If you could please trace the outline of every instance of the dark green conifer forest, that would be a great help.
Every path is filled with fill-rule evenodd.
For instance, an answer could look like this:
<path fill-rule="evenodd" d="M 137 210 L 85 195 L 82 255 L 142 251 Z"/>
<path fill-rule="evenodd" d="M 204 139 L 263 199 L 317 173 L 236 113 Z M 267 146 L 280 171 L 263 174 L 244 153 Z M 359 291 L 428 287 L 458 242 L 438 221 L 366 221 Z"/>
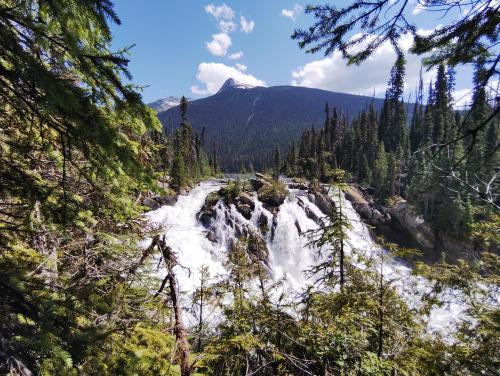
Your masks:
<path fill-rule="evenodd" d="M 482 2 L 476 13 L 423 37 L 416 35 L 413 52 L 426 55 L 424 68 L 433 66 L 436 76 L 427 89 L 421 77 L 413 106 L 404 101 L 405 56 L 400 52 L 389 75 L 386 95 L 380 112 L 372 105 L 349 120 L 331 104 L 318 103 L 325 111 L 325 122 L 307 130 L 285 150 L 269 150 L 270 177 L 262 175 L 256 195 L 263 203 L 286 199 L 289 190 L 279 175 L 307 179 L 307 193 L 313 195 L 326 191 L 334 200 L 315 230 L 298 231 L 318 251 L 317 264 L 303 272 L 314 281 L 292 292 L 285 288 L 285 280 L 275 280 L 258 256 L 267 253 L 265 241 L 250 230 L 230 245 L 220 276 L 202 266 L 194 293 L 187 295 L 178 285 L 176 273 L 182 266 L 168 244 L 168 235 L 146 220 L 147 200 L 157 196 L 184 199 L 188 190 L 204 179 L 222 176 L 216 145 L 205 145 L 204 132 L 195 132 L 189 119 L 189 103 L 184 96 L 179 105 L 181 123 L 163 132 L 155 111 L 143 104 L 140 88 L 129 83 L 128 50 L 112 51 L 110 24 L 121 24 L 111 0 L 0 0 L 0 375 L 22 376 L 41 375 L 284 375 L 498 375 L 500 367 L 499 254 L 500 205 L 498 189 L 500 131 L 499 98 L 489 90 L 488 82 L 498 78 L 499 3 L 494 1 L 421 1 L 422 5 L 444 13 L 446 8 Z M 424 262 L 415 250 L 399 247 L 382 238 L 371 256 L 358 250 L 346 251 L 347 235 L 352 223 L 346 215 L 341 193 L 354 185 L 380 205 L 388 207 L 405 198 L 437 232 L 472 241 L 473 247 L 452 263 L 445 253 L 437 262 Z M 350 63 L 361 63 L 384 41 L 389 40 L 398 50 L 398 39 L 404 32 L 417 33 L 403 16 L 407 0 L 353 0 L 343 8 L 332 5 L 307 7 L 316 20 L 308 30 L 297 30 L 292 37 L 311 52 L 339 50 Z M 451 288 L 458 295 L 465 318 L 449 337 L 425 330 L 433 308 L 449 303 L 440 293 Z M 426 279 L 428 288 L 414 292 L 421 304 L 413 305 L 398 292 L 398 281 L 384 273 L 395 259 L 407 261 L 416 280 Z M 455 66 L 469 63 L 474 69 L 474 92 L 471 107 L 454 110 L 452 98 Z M 205 204 L 229 205 L 249 192 L 249 183 L 237 180 L 206 196 Z M 356 26 L 377 37 L 351 55 L 348 32 Z M 397 11 L 390 23 L 380 24 L 380 13 Z M 260 231 L 266 234 L 274 224 L 262 223 Z M 211 312 L 213 320 L 207 323 L 206 312 Z"/>

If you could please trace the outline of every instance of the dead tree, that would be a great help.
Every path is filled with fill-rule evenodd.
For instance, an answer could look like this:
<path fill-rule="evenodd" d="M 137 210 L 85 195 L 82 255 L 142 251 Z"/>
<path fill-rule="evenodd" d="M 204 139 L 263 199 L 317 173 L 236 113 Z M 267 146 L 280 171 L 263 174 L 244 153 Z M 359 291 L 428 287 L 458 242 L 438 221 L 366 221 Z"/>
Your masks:
<path fill-rule="evenodd" d="M 174 332 L 178 348 L 178 358 L 182 376 L 189 376 L 191 373 L 191 367 L 189 363 L 189 344 L 187 338 L 187 333 L 182 321 L 182 308 L 180 303 L 178 286 L 175 275 L 174 268 L 178 263 L 175 253 L 171 249 L 166 243 L 164 235 L 162 239 L 157 235 L 152 241 L 158 246 L 167 270 L 167 274 L 162 283 L 159 290 L 156 295 L 157 296 L 161 293 L 168 282 L 169 286 L 169 296 L 172 303 L 174 314 L 175 323 L 174 326 Z"/>

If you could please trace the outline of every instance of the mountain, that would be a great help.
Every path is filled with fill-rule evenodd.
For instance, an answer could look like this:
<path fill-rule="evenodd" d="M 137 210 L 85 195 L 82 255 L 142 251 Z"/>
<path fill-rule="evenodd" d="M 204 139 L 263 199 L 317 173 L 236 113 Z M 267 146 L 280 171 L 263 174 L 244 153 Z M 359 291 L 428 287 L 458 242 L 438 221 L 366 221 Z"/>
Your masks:
<path fill-rule="evenodd" d="M 167 110 L 171 108 L 179 105 L 180 99 L 181 98 L 170 96 L 169 97 L 163 98 L 150 103 L 148 103 L 148 106 L 154 109 L 159 113 Z"/>
<path fill-rule="evenodd" d="M 204 134 L 205 148 L 209 152 L 215 144 L 223 171 L 237 171 L 243 166 L 260 170 L 272 160 L 271 155 L 277 144 L 283 153 L 292 140 L 297 140 L 304 129 L 314 126 L 323 126 L 325 119 L 325 104 L 328 103 L 331 110 L 335 107 L 343 112 L 348 118 L 352 118 L 372 102 L 379 110 L 383 103 L 382 99 L 310 88 L 291 86 L 254 87 L 240 83 L 233 79 L 228 79 L 215 95 L 189 102 L 188 117 L 195 131 Z M 165 129 L 171 129 L 180 123 L 180 113 L 176 106 L 158 114 Z"/>

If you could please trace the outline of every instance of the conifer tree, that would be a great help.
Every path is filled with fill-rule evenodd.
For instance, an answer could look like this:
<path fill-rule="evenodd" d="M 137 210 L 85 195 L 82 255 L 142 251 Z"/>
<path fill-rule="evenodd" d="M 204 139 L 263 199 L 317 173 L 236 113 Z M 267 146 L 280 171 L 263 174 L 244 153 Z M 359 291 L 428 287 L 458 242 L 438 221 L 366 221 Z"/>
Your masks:
<path fill-rule="evenodd" d="M 279 146 L 277 146 L 275 147 L 274 158 L 273 177 L 276 180 L 278 180 L 281 169 L 281 159 Z"/>

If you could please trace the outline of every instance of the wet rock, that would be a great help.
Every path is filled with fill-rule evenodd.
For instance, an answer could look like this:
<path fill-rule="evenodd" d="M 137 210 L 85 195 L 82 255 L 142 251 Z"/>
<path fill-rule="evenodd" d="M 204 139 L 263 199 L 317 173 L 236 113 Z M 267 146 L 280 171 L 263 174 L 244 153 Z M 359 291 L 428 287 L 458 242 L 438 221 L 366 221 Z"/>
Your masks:
<path fill-rule="evenodd" d="M 237 238 L 239 239 L 248 237 L 249 231 L 247 226 L 243 225 L 235 225 L 235 233 Z"/>
<path fill-rule="evenodd" d="M 387 214 L 383 208 L 380 208 L 372 202 L 370 202 L 364 197 L 362 193 L 353 186 L 349 186 L 345 193 L 345 197 L 351 202 L 353 207 L 356 211 L 366 223 L 370 225 L 375 226 L 388 223 L 392 219 Z"/>
<path fill-rule="evenodd" d="M 235 227 L 234 222 L 228 212 L 226 211 L 225 219 L 226 225 L 227 225 L 232 228 L 234 228 Z"/>
<path fill-rule="evenodd" d="M 316 214 L 316 213 L 309 208 L 308 207 L 304 207 L 304 211 L 306 214 L 306 216 L 312 220 L 317 224 L 319 224 L 320 220 L 320 219 Z"/>
<path fill-rule="evenodd" d="M 299 235 L 302 234 L 302 231 L 299 223 L 296 219 L 295 224 L 295 226 Z"/>
<path fill-rule="evenodd" d="M 214 243 L 218 242 L 217 241 L 217 238 L 215 233 L 213 232 L 215 231 L 208 231 L 206 236 L 208 240 L 209 240 Z"/>
<path fill-rule="evenodd" d="M 435 233 L 430 224 L 426 222 L 422 216 L 417 213 L 416 209 L 408 204 L 406 200 L 400 199 L 390 210 L 391 215 L 397 223 L 407 230 L 410 234 L 417 242 L 421 246 L 426 249 L 433 249 L 437 239 L 436 238 Z"/>
<path fill-rule="evenodd" d="M 240 203 L 236 206 L 237 210 L 243 215 L 244 219 L 245 217 L 248 221 L 252 216 L 252 209 L 249 205 Z"/>
<path fill-rule="evenodd" d="M 205 227 L 209 227 L 210 224 L 212 220 L 216 217 L 216 213 L 215 210 L 211 209 L 203 209 L 197 214 L 198 219 Z"/>
<path fill-rule="evenodd" d="M 288 185 L 289 189 L 308 190 L 309 188 L 309 184 L 307 180 L 293 179 Z"/>
<path fill-rule="evenodd" d="M 279 208 L 279 206 L 283 204 L 288 194 L 288 190 L 286 185 L 282 182 L 278 181 L 273 181 L 269 186 L 265 186 L 258 190 L 258 199 L 263 202 L 266 209 L 270 210 L 270 208 Z"/>
<path fill-rule="evenodd" d="M 283 204 L 286 198 L 286 193 L 277 193 L 279 194 L 269 195 L 263 196 L 265 195 L 259 196 L 259 200 L 265 204 L 266 208 L 277 208 L 282 204 Z"/>
<path fill-rule="evenodd" d="M 273 213 L 272 225 L 271 230 L 271 240 L 275 239 L 274 238 L 275 232 L 275 230 L 278 224 L 278 217 L 277 212 L 275 213 Z"/>
<path fill-rule="evenodd" d="M 253 178 L 249 179 L 249 181 L 254 190 L 257 191 L 264 187 L 268 187 L 271 186 L 271 179 L 262 174 L 258 173 L 255 173 L 255 178 Z"/>
<path fill-rule="evenodd" d="M 258 219 L 258 222 L 257 222 L 260 227 L 265 226 L 267 227 L 268 225 L 268 217 L 263 213 L 262 212 Z"/>
<path fill-rule="evenodd" d="M 211 208 L 215 206 L 221 198 L 220 193 L 216 192 L 212 192 L 208 194 L 205 200 L 204 207 L 209 208 Z"/>
<path fill-rule="evenodd" d="M 314 201 L 313 201 L 316 205 L 325 215 L 329 215 L 332 213 L 335 208 L 335 203 L 331 197 L 325 194 L 318 192 L 314 192 L 313 197 L 314 195 Z"/>
<path fill-rule="evenodd" d="M 160 203 L 159 203 L 155 200 L 149 197 L 145 197 L 142 202 L 143 205 L 148 207 L 153 210 L 155 210 L 161 207 Z"/>
<path fill-rule="evenodd" d="M 236 199 L 236 201 L 240 202 L 240 203 L 248 205 L 253 211 L 255 208 L 255 203 L 253 199 L 248 193 L 243 192 L 239 194 L 239 195 Z"/>
<path fill-rule="evenodd" d="M 268 220 L 267 216 L 263 213 L 262 212 L 258 219 L 257 223 L 262 234 L 265 235 L 269 230 L 268 224 Z"/>
<path fill-rule="evenodd" d="M 208 194 L 205 200 L 205 202 L 199 213 L 197 214 L 197 218 L 205 227 L 209 227 L 212 220 L 216 218 L 216 212 L 215 207 L 221 197 L 215 192 L 211 192 L 213 193 Z"/>
<path fill-rule="evenodd" d="M 169 196 L 157 196 L 153 197 L 153 200 L 157 201 L 160 205 L 174 206 L 176 203 L 178 199 L 177 196 L 171 195 L 167 195 Z"/>

